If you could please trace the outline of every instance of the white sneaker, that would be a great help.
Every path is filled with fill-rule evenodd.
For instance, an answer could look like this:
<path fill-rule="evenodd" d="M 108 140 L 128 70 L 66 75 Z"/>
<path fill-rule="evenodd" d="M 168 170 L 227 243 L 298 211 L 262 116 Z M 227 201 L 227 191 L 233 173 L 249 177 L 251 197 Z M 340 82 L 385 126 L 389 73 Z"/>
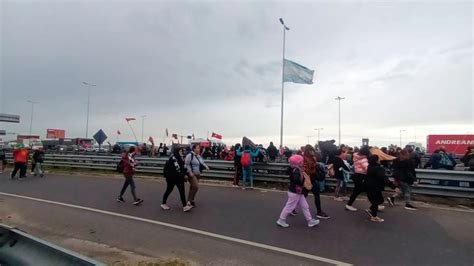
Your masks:
<path fill-rule="evenodd" d="M 284 228 L 290 227 L 289 226 L 289 224 L 285 222 L 287 221 L 280 219 L 278 219 L 276 223 L 280 226 Z"/>
<path fill-rule="evenodd" d="M 183 207 L 183 211 L 186 212 L 190 211 L 193 207 L 190 205 L 185 205 L 187 206 Z"/>
<path fill-rule="evenodd" d="M 343 198 L 341 197 L 334 197 L 334 200 L 340 202 L 344 201 L 343 200 Z"/>
<path fill-rule="evenodd" d="M 315 219 L 311 219 L 308 223 L 308 227 L 313 227 L 319 224 L 320 222 L 319 220 Z"/>
<path fill-rule="evenodd" d="M 385 207 L 384 205 L 379 205 L 378 207 L 378 211 L 384 211 Z"/>
<path fill-rule="evenodd" d="M 161 209 L 166 210 L 164 211 L 170 210 L 170 207 L 166 204 L 161 204 Z"/>
<path fill-rule="evenodd" d="M 347 196 L 343 196 L 345 197 L 342 197 L 344 201 L 349 201 L 350 199 L 351 198 Z"/>
<path fill-rule="evenodd" d="M 349 205 L 345 205 L 345 209 L 349 211 L 356 212 L 357 210 L 357 209 Z"/>

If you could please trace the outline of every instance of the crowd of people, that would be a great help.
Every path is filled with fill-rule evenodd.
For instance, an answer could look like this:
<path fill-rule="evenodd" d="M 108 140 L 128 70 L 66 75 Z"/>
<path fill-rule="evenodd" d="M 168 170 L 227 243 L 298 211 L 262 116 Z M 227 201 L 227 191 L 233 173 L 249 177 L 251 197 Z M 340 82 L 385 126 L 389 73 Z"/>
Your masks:
<path fill-rule="evenodd" d="M 397 199 L 402 198 L 405 210 L 416 210 L 411 201 L 412 186 L 417 185 L 416 168 L 421 168 L 421 152 L 411 147 L 391 149 L 365 146 L 352 148 L 345 145 L 337 147 L 334 140 L 320 142 L 314 146 L 308 144 L 297 151 L 290 151 L 285 148 L 278 149 L 271 143 L 267 149 L 249 142 L 235 144 L 228 152 L 224 146 L 222 151 L 234 161 L 234 171 L 233 186 L 244 189 L 254 189 L 253 168 L 254 162 L 262 161 L 271 162 L 286 160 L 289 165 L 288 171 L 289 181 L 287 201 L 276 223 L 282 227 L 288 227 L 286 220 L 288 215 L 297 215 L 296 207 L 300 208 L 310 228 L 320 223 L 319 219 L 330 219 L 329 215 L 323 211 L 320 196 L 320 187 L 327 177 L 338 180 L 334 193 L 334 201 L 346 202 L 344 208 L 352 213 L 359 210 L 353 206 L 359 194 L 366 193 L 371 206 L 365 210 L 371 222 L 384 222 L 377 214 L 385 209 L 383 204 L 386 200 L 390 206 L 394 206 Z M 165 165 L 163 173 L 167 184 L 162 199 L 161 208 L 166 211 L 171 209 L 167 202 L 169 196 L 177 186 L 184 213 L 196 207 L 196 197 L 202 172 L 209 169 L 205 162 L 206 151 L 213 151 L 207 148 L 203 149 L 199 143 L 189 146 L 175 146 Z M 133 199 L 133 205 L 140 205 L 145 201 L 137 196 L 135 183 L 133 178 L 138 162 L 136 157 L 137 149 L 133 146 L 123 154 L 117 169 L 125 178 L 116 202 L 125 203 L 124 195 L 129 186 Z M 26 178 L 27 166 L 30 155 L 29 150 L 20 144 L 13 152 L 14 168 L 10 177 L 14 179 L 19 171 L 19 179 Z M 431 157 L 424 167 L 431 167 L 435 169 L 454 169 L 456 162 L 451 155 L 447 154 L 444 147 L 440 147 Z M 43 177 L 44 150 L 36 148 L 31 156 L 32 162 L 31 174 Z M 474 166 L 474 147 L 469 147 L 461 161 L 472 170 Z M 311 191 L 314 197 L 314 203 L 317 210 L 316 217 L 312 217 L 306 198 Z M 4 171 L 6 163 L 5 154 L 0 154 L 0 171 Z M 351 178 L 355 185 L 349 197 L 347 193 L 347 184 Z M 388 186 L 395 191 L 384 198 L 382 192 Z M 189 183 L 189 191 L 186 197 L 185 190 L 185 183 Z M 393 182 L 387 176 L 387 169 L 392 173 Z"/>

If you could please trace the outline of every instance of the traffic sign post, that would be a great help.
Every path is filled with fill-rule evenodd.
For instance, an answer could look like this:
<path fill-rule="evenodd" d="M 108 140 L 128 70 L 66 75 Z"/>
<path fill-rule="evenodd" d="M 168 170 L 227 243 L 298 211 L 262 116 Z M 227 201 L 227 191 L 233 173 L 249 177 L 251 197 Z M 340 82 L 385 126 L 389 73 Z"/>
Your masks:
<path fill-rule="evenodd" d="M 99 145 L 99 152 L 101 147 L 101 146 L 103 142 L 107 139 L 107 136 L 101 128 L 93 137 Z"/>

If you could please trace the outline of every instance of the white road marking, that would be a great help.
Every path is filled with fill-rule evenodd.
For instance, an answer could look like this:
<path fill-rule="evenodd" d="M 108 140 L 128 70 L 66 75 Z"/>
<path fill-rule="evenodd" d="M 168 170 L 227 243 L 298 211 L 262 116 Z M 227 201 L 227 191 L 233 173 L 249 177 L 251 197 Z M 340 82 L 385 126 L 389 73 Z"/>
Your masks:
<path fill-rule="evenodd" d="M 162 222 L 128 215 L 97 209 L 76 205 L 47 200 L 25 196 L 1 192 L 0 195 L 24 199 L 40 202 L 61 206 L 83 210 L 119 217 L 127 219 L 139 221 L 176 229 L 201 235 L 214 238 L 259 248 L 290 255 L 335 265 L 348 266 L 353 264 L 347 263 L 327 258 L 322 257 L 300 252 L 268 245 L 231 237 L 217 234 L 205 231 Z"/>

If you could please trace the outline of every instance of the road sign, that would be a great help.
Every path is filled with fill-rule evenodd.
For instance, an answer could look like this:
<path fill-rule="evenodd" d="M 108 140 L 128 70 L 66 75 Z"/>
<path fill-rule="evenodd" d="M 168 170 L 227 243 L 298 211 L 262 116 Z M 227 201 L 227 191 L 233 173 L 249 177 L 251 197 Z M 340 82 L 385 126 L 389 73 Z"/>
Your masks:
<path fill-rule="evenodd" d="M 106 134 L 104 132 L 101 128 L 93 137 L 99 145 L 103 145 L 102 144 L 107 138 Z"/>
<path fill-rule="evenodd" d="M 6 131 L 4 130 L 0 130 L 0 135 L 6 135 Z"/>
<path fill-rule="evenodd" d="M 4 122 L 19 123 L 20 121 L 20 117 L 19 115 L 15 115 L 0 113 L 0 122 Z"/>

